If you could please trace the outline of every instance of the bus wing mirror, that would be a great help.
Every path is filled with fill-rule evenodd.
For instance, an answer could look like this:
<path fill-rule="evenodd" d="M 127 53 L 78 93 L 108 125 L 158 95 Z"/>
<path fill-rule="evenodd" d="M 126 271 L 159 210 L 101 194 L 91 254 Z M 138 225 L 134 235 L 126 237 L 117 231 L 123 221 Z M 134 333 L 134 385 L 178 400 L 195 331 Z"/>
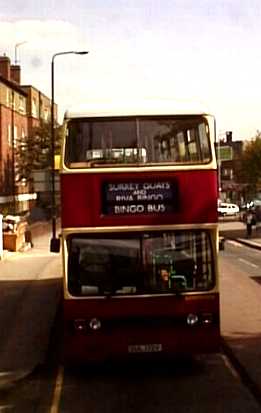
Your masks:
<path fill-rule="evenodd" d="M 54 168 L 55 170 L 59 170 L 60 167 L 61 157 L 60 155 L 55 155 L 54 162 Z"/>
<path fill-rule="evenodd" d="M 60 251 L 60 239 L 58 238 L 52 238 L 50 242 L 50 252 L 59 253 Z"/>

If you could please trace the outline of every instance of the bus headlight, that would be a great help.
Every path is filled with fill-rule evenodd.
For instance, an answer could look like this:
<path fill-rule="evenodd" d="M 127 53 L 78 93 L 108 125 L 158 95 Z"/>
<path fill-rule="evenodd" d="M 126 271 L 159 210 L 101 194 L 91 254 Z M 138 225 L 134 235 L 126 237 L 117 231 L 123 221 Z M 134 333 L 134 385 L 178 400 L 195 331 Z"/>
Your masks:
<path fill-rule="evenodd" d="M 101 323 L 99 319 L 95 318 L 91 319 L 89 323 L 89 327 L 93 330 L 99 330 L 101 327 Z"/>
<path fill-rule="evenodd" d="M 188 313 L 187 320 L 187 324 L 191 326 L 195 326 L 193 325 L 197 324 L 198 320 L 198 316 L 195 314 L 190 313 L 189 315 Z"/>

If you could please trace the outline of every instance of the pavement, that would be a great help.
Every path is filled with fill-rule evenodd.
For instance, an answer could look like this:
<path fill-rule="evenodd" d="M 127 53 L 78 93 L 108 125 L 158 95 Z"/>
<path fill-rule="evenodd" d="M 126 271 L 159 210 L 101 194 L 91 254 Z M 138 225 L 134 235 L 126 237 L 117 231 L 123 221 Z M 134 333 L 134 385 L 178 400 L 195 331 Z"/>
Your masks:
<path fill-rule="evenodd" d="M 220 262 L 220 281 L 221 323 L 221 330 L 223 346 L 227 354 L 231 357 L 244 379 L 252 389 L 257 398 L 261 393 L 261 313 L 260 309 L 261 297 L 261 289 L 256 282 L 242 272 L 235 272 L 231 265 L 231 272 L 227 263 L 221 257 Z M 230 223 L 224 222 L 220 224 L 220 235 L 226 239 L 231 239 L 259 250 L 261 249 L 261 230 L 254 228 L 251 238 L 247 238 L 245 226 L 240 222 L 235 223 L 232 230 Z M 37 245 L 37 240 L 40 240 L 43 235 L 51 232 L 51 227 L 50 223 L 43 222 L 34 224 L 31 227 L 33 243 Z M 12 259 L 13 254 L 24 254 L 20 252 L 18 253 L 8 253 L 4 255 L 4 259 L 0 263 L 0 273 L 2 270 L 4 262 L 8 262 L 10 266 L 10 273 L 16 270 L 20 260 Z M 0 373 L 0 388 L 1 386 L 1 371 Z"/>
<path fill-rule="evenodd" d="M 31 234 L 32 244 L 38 239 L 44 235 L 49 234 L 51 234 L 51 230 L 52 226 L 50 221 L 39 221 L 32 223 L 29 227 Z M 0 256 L 0 262 L 7 259 L 18 254 L 18 257 L 21 252 L 25 252 L 31 249 L 32 245 L 28 242 L 24 242 L 24 243 L 19 251 L 17 252 L 5 250 L 2 251 L 2 256 Z"/>
<path fill-rule="evenodd" d="M 245 224 L 239 221 L 233 221 L 231 225 L 231 221 L 225 219 L 221 219 L 219 223 L 219 231 L 220 235 L 226 239 L 231 239 L 253 248 L 257 249 L 261 249 L 261 226 L 253 226 L 250 238 L 247 234 L 246 228 Z"/>
<path fill-rule="evenodd" d="M 225 351 L 230 357 L 244 381 L 255 395 L 257 399 L 261 402 L 261 313 L 260 309 L 261 297 L 261 287 L 250 277 L 246 277 L 245 273 L 240 271 L 235 272 L 231 265 L 231 271 L 228 262 L 221 259 L 219 260 L 220 278 L 221 329 L 223 347 Z M 257 250 L 261 250 L 261 230 L 253 226 L 251 237 L 247 236 L 245 225 L 241 222 L 235 223 L 232 230 L 229 223 L 223 222 L 220 226 L 220 236 L 224 237 L 226 250 L 226 240 L 232 240 L 248 246 Z M 230 276 L 226 276 L 229 272 Z"/>
<path fill-rule="evenodd" d="M 4 251 L 3 257 L 0 261 L 0 286 L 1 290 L 0 311 L 0 329 L 1 333 L 0 348 L 0 389 L 8 387 L 13 383 L 27 376 L 38 366 L 45 363 L 47 355 L 51 333 L 61 295 L 62 280 L 61 275 L 61 260 L 60 255 L 49 252 L 49 245 L 51 233 L 51 224 L 47 222 L 38 222 L 30 226 L 32 235 L 33 247 L 25 246 L 20 252 Z"/>

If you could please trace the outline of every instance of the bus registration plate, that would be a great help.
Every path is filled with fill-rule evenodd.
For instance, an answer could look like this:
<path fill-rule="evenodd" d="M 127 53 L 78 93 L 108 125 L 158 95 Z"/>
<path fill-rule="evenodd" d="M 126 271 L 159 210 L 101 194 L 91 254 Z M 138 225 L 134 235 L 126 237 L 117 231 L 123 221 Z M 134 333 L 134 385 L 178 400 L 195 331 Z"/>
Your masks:
<path fill-rule="evenodd" d="M 139 345 L 129 345 L 128 348 L 128 352 L 131 353 L 144 353 L 161 352 L 162 350 L 162 344 L 141 344 Z"/>

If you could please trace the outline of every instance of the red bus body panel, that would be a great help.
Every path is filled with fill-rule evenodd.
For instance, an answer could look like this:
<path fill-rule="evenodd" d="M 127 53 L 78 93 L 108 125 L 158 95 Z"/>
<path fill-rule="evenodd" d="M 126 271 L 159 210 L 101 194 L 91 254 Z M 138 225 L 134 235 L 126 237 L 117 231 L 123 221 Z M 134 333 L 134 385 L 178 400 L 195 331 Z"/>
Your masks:
<path fill-rule="evenodd" d="M 135 357 L 135 354 L 128 354 L 128 345 L 162 344 L 162 353 L 153 353 L 152 356 L 203 353 L 219 351 L 220 340 L 219 321 L 219 294 L 210 291 L 209 294 L 184 294 L 168 296 L 134 297 L 76 298 L 65 299 L 63 304 L 64 318 L 64 357 L 66 361 L 79 362 L 87 362 L 100 361 L 112 358 Z M 217 223 L 217 175 L 215 170 L 183 170 L 177 171 L 111 173 L 107 172 L 86 172 L 61 173 L 61 198 L 62 212 L 61 221 L 62 229 L 74 228 L 77 233 L 77 228 L 109 227 L 126 226 L 151 226 L 183 224 L 191 225 L 196 224 Z M 177 188 L 177 209 L 172 213 L 111 215 L 103 213 L 103 199 L 102 188 L 104 183 L 141 182 L 175 181 Z M 75 319 L 83 319 L 89 322 L 93 317 L 101 320 L 102 329 L 95 331 L 89 328 L 85 331 L 76 331 L 72 326 Z M 200 323 L 194 326 L 189 326 L 186 322 L 187 315 L 192 314 L 211 313 L 213 317 L 213 322 L 204 324 Z M 145 358 L 149 354 L 142 354 Z"/>
<path fill-rule="evenodd" d="M 68 300 L 64 302 L 64 326 L 65 338 L 64 357 L 67 362 L 89 362 L 132 357 L 134 359 L 137 354 L 128 354 L 128 345 L 162 344 L 162 353 L 144 354 L 142 356 L 170 356 L 187 355 L 220 351 L 219 310 L 219 299 L 218 294 L 205 295 L 156 297 L 116 298 L 111 297 L 99 300 L 92 299 L 80 300 Z M 186 318 L 189 313 L 198 314 L 212 313 L 214 322 L 207 324 L 199 323 L 193 326 L 187 325 Z M 73 331 L 73 320 L 82 319 L 84 314 L 87 322 L 87 328 L 83 331 Z M 89 329 L 88 322 L 93 318 L 98 318 L 101 322 L 101 328 L 96 331 Z"/>
<path fill-rule="evenodd" d="M 145 172 L 141 174 L 133 173 L 77 173 L 61 174 L 61 182 L 62 228 L 113 226 L 184 224 L 217 223 L 217 180 L 216 171 L 212 170 L 203 170 L 183 171 L 179 172 Z M 156 181 L 168 180 L 169 181 L 174 180 L 178 188 L 177 210 L 173 213 L 151 214 L 105 215 L 102 212 L 102 186 L 104 182 L 113 182 L 111 183 L 137 181 L 144 182 L 153 180 Z"/>

